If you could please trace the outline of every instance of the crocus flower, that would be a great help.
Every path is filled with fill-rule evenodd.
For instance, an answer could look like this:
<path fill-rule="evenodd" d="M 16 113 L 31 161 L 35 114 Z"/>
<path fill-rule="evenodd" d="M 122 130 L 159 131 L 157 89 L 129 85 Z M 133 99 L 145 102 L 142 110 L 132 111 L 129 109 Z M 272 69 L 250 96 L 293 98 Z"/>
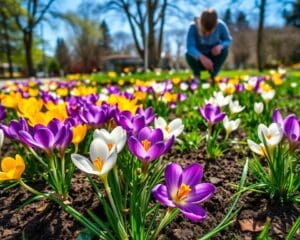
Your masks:
<path fill-rule="evenodd" d="M 16 154 L 15 158 L 10 157 L 6 157 L 2 159 L 1 164 L 1 169 L 2 171 L 0 173 L 0 181 L 7 180 L 18 180 L 22 177 L 21 176 L 25 169 L 25 164 L 23 159 L 20 155 Z"/>
<path fill-rule="evenodd" d="M 170 148 L 174 141 L 174 136 L 169 139 L 166 143 L 163 140 L 163 134 L 162 130 L 158 128 L 153 130 L 148 127 L 145 127 L 139 131 L 137 135 L 137 137 L 133 135 L 129 137 L 128 142 L 128 147 L 131 152 L 141 160 L 146 163 L 153 160 L 158 158 L 159 157 Z"/>
<path fill-rule="evenodd" d="M 6 118 L 6 114 L 5 109 L 1 104 L 0 107 L 0 121 L 1 121 Z"/>
<path fill-rule="evenodd" d="M 263 112 L 264 106 L 262 102 L 255 102 L 254 105 L 254 110 L 256 114 L 261 114 Z"/>
<path fill-rule="evenodd" d="M 157 185 L 153 188 L 152 193 L 157 200 L 162 204 L 168 207 L 173 208 L 177 207 L 182 212 L 184 216 L 193 221 L 203 221 L 206 217 L 206 213 L 204 209 L 198 204 L 210 198 L 215 191 L 215 186 L 210 183 L 200 183 L 203 175 L 203 170 L 200 164 L 196 163 L 190 165 L 184 169 L 181 168 L 181 166 L 175 163 L 170 163 L 165 170 L 165 179 L 166 185 L 160 184 Z"/>
<path fill-rule="evenodd" d="M 295 114 L 289 114 L 284 120 L 278 109 L 275 109 L 273 113 L 272 119 L 275 123 L 279 124 L 284 134 L 287 138 L 292 148 L 293 148 L 300 144 L 300 125 L 299 120 Z"/>
<path fill-rule="evenodd" d="M 19 131 L 20 139 L 28 145 L 32 147 L 36 147 L 44 150 L 49 153 L 54 149 L 58 149 L 62 154 L 72 139 L 72 132 L 70 126 L 64 124 L 56 119 L 52 119 L 46 127 L 42 125 L 38 125 L 33 128 L 32 132 L 26 131 Z"/>
<path fill-rule="evenodd" d="M 224 118 L 226 114 L 226 113 L 220 111 L 220 107 L 219 106 L 215 106 L 211 104 L 205 104 L 204 108 L 198 108 L 198 111 L 202 116 L 208 123 L 211 126 L 218 122 L 222 121 Z"/>
<path fill-rule="evenodd" d="M 18 120 L 13 120 L 7 125 L 9 126 L 3 125 L 5 124 L 0 124 L 0 128 L 3 130 L 6 137 L 11 138 L 17 140 L 21 140 L 22 142 L 22 139 L 20 139 L 19 132 L 23 130 L 26 131 L 29 129 L 27 121 L 22 117 L 17 121 Z"/>
<path fill-rule="evenodd" d="M 152 107 L 149 107 L 144 110 L 142 108 L 138 108 L 136 112 L 136 115 L 139 115 L 144 116 L 146 125 L 147 125 L 151 124 L 154 120 L 155 118 L 155 114 Z"/>
<path fill-rule="evenodd" d="M 251 150 L 252 151 L 257 154 L 262 156 L 266 156 L 266 151 L 265 147 L 263 143 L 258 144 L 253 141 L 249 139 L 247 141 L 248 145 Z"/>
<path fill-rule="evenodd" d="M 72 142 L 73 144 L 77 145 L 85 138 L 87 131 L 87 125 L 85 124 L 79 124 L 79 125 L 72 127 L 72 131 L 73 135 Z"/>
<path fill-rule="evenodd" d="M 4 139 L 4 133 L 2 129 L 0 129 L 0 152 L 3 145 Z"/>
<path fill-rule="evenodd" d="M 229 120 L 229 119 L 226 115 L 225 118 L 223 120 L 223 124 L 226 131 L 226 137 L 228 137 L 232 131 L 234 131 L 238 128 L 240 123 L 240 119 L 233 120 Z"/>
<path fill-rule="evenodd" d="M 98 138 L 97 138 L 92 141 L 92 142 L 90 146 L 90 159 L 78 154 L 71 154 L 71 158 L 76 167 L 85 172 L 89 174 L 94 174 L 99 176 L 106 175 L 114 166 L 116 162 L 117 158 L 117 153 L 116 149 L 113 150 L 111 154 L 107 145 L 102 139 Z"/>
<path fill-rule="evenodd" d="M 107 121 L 107 111 L 104 111 L 107 109 L 93 105 L 86 105 L 83 110 L 81 114 L 79 115 L 84 123 L 94 128 L 98 128 L 99 127 Z"/>
<path fill-rule="evenodd" d="M 154 120 L 154 126 L 155 128 L 159 128 L 163 131 L 164 139 L 164 140 L 168 140 L 169 139 L 173 136 L 176 138 L 181 134 L 184 128 L 184 126 L 181 119 L 179 118 L 177 118 L 173 120 L 168 124 L 163 117 L 159 117 Z"/>
<path fill-rule="evenodd" d="M 127 111 L 124 111 L 119 114 L 117 114 L 115 115 L 115 119 L 118 124 L 119 125 L 129 133 L 131 134 L 135 134 L 141 129 L 146 126 L 145 117 L 141 115 L 138 115 L 132 116 L 131 112 Z"/>
<path fill-rule="evenodd" d="M 292 147 L 295 147 L 300 144 L 300 123 L 296 116 L 291 115 L 291 116 L 286 117 L 286 118 L 284 121 L 284 132 L 288 139 Z"/>
<path fill-rule="evenodd" d="M 107 145 L 110 151 L 112 151 L 116 146 L 118 154 L 124 148 L 127 138 L 127 134 L 125 130 L 120 126 L 118 126 L 112 130 L 110 134 L 106 129 L 96 129 L 93 134 L 93 137 L 94 139 L 99 138 L 103 140 Z"/>
<path fill-rule="evenodd" d="M 239 101 L 237 100 L 235 101 L 230 101 L 229 106 L 230 111 L 232 114 L 237 113 L 238 113 L 244 110 L 245 106 L 243 106 L 243 107 L 239 105 Z"/>
<path fill-rule="evenodd" d="M 262 98 L 266 101 L 264 102 L 268 102 L 274 98 L 275 94 L 275 90 L 271 90 L 267 91 L 262 91 L 261 94 Z"/>
<path fill-rule="evenodd" d="M 273 123 L 268 127 L 263 124 L 259 124 L 258 129 L 258 136 L 261 142 L 263 143 L 265 138 L 265 140 L 267 145 L 270 147 L 276 146 L 281 140 L 283 135 L 283 132 L 279 124 L 275 123 Z"/>

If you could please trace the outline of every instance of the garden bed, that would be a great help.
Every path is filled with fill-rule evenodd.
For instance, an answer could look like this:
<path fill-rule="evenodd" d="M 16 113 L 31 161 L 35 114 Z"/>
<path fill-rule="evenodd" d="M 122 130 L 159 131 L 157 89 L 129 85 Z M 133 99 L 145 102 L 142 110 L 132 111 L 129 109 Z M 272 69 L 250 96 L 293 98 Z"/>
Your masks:
<path fill-rule="evenodd" d="M 181 215 L 164 230 L 158 239 L 187 240 L 197 239 L 218 225 L 230 206 L 232 200 L 231 198 L 236 189 L 230 185 L 233 183 L 238 184 L 241 175 L 244 156 L 241 152 L 236 150 L 228 152 L 218 159 L 209 159 L 205 158 L 204 145 L 198 149 L 184 153 L 180 153 L 174 149 L 163 158 L 166 163 L 170 161 L 179 163 L 182 167 L 195 162 L 199 162 L 205 168 L 203 182 L 212 182 L 217 188 L 216 192 L 210 200 L 202 204 L 207 213 L 207 217 L 205 221 L 197 223 L 189 221 Z M 82 229 L 82 225 L 75 220 L 54 203 L 44 200 L 40 200 L 26 206 L 17 212 L 17 207 L 22 205 L 32 194 L 20 187 L 16 187 L 5 191 L 0 189 L 0 200 L 3 204 L 0 207 L 0 235 L 2 240 L 10 240 L 21 239 L 23 235 L 28 239 L 36 240 L 41 239 L 76 239 Z M 281 205 L 280 203 L 273 202 L 258 194 L 250 193 L 246 193 L 241 199 L 239 203 L 241 210 L 234 222 L 231 226 L 212 239 L 256 239 L 266 221 L 268 216 L 271 220 L 271 226 L 269 234 L 272 239 L 283 239 L 286 235 L 300 213 L 300 207 L 292 204 Z M 74 208 L 83 213 L 88 209 L 93 209 L 97 214 L 101 216 L 101 207 L 85 175 L 81 171 L 76 171 L 72 184 L 70 195 Z M 47 186 L 43 183 L 34 183 L 33 187 L 40 190 L 47 190 Z M 241 231 L 241 225 L 249 230 Z M 296 238 L 300 237 L 300 232 Z"/>

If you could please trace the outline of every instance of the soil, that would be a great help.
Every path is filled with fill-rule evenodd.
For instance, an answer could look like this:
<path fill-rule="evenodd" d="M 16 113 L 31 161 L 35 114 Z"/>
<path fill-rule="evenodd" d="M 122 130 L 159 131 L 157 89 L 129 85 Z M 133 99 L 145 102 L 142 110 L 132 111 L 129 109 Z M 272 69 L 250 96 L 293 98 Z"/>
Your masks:
<path fill-rule="evenodd" d="M 158 239 L 183 240 L 189 240 L 196 239 L 202 236 L 217 225 L 226 213 L 231 204 L 231 197 L 236 190 L 231 184 L 238 184 L 241 174 L 245 157 L 250 154 L 233 146 L 228 152 L 224 152 L 222 156 L 217 159 L 207 159 L 203 145 L 197 149 L 182 153 L 173 148 L 164 158 L 165 162 L 176 162 L 183 166 L 185 166 L 191 163 L 198 162 L 205 168 L 203 182 L 212 182 L 217 188 L 215 195 L 207 201 L 201 204 L 207 213 L 207 217 L 205 221 L 196 223 L 186 220 L 181 214 L 167 227 L 162 232 Z M 63 239 L 75 239 L 83 228 L 79 223 L 55 204 L 45 200 L 39 200 L 32 203 L 17 211 L 18 207 L 32 195 L 27 191 L 20 187 L 16 187 L 6 190 L 0 189 L 0 240 L 28 239 L 32 240 L 45 239 L 54 239 L 58 240 Z M 276 203 L 261 195 L 252 193 L 248 193 L 243 195 L 239 202 L 240 211 L 233 224 L 213 239 L 246 239 L 244 240 L 256 239 L 263 226 L 267 218 L 270 218 L 271 224 L 269 235 L 272 239 L 283 239 L 299 215 L 299 205 L 287 204 L 283 205 Z M 96 212 L 101 212 L 97 198 L 83 173 L 76 171 L 74 176 L 70 193 L 72 201 L 72 206 L 80 212 L 85 213 L 87 209 L 92 209 Z M 41 191 L 47 189 L 44 183 L 34 183 L 33 187 Z M 295 239 L 300 239 L 300 233 L 299 230 Z"/>

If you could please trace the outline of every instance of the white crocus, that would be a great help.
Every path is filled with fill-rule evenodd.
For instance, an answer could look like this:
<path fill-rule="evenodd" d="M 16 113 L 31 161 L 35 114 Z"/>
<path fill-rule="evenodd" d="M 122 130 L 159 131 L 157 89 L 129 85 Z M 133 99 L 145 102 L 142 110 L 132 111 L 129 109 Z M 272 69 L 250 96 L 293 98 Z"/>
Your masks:
<path fill-rule="evenodd" d="M 4 133 L 2 129 L 0 129 L 0 151 L 1 153 L 1 149 L 3 145 L 4 139 Z"/>
<path fill-rule="evenodd" d="M 156 118 L 155 119 L 154 124 L 155 128 L 159 128 L 163 131 L 164 139 L 164 140 L 168 140 L 169 139 L 173 136 L 176 138 L 177 137 L 181 134 L 184 128 L 184 126 L 181 119 L 179 118 L 177 118 L 173 120 L 168 124 L 165 120 L 164 118 L 160 117 Z"/>
<path fill-rule="evenodd" d="M 228 137 L 231 132 L 236 130 L 239 127 L 240 123 L 240 119 L 233 120 L 229 120 L 228 116 L 225 116 L 224 120 L 223 118 L 223 124 L 226 131 L 226 138 Z"/>
<path fill-rule="evenodd" d="M 93 134 L 93 137 L 94 139 L 99 138 L 103 140 L 107 145 L 111 154 L 111 152 L 115 146 L 116 146 L 118 154 L 124 148 L 127 138 L 127 134 L 125 130 L 120 126 L 118 126 L 112 130 L 111 133 L 109 132 L 105 129 L 96 129 Z"/>
<path fill-rule="evenodd" d="M 255 102 L 254 105 L 254 110 L 257 114 L 261 114 L 263 112 L 264 106 L 262 102 Z"/>
<path fill-rule="evenodd" d="M 282 129 L 278 123 L 273 123 L 268 127 L 263 124 L 259 124 L 258 129 L 258 136 L 261 142 L 263 143 L 265 138 L 265 140 L 267 145 L 271 147 L 276 146 L 281 140 L 283 136 L 283 132 Z"/>
<path fill-rule="evenodd" d="M 275 94 L 275 90 L 271 90 L 269 91 L 262 91 L 261 94 L 262 98 L 267 102 L 268 102 L 274 98 Z"/>
<path fill-rule="evenodd" d="M 78 154 L 71 154 L 71 158 L 75 166 L 84 172 L 91 174 L 99 175 L 100 176 L 105 175 L 113 168 L 116 163 L 117 157 L 117 151 L 115 147 L 113 151 L 111 154 L 107 145 L 102 139 L 98 138 L 97 138 L 92 141 L 92 142 L 90 146 L 90 159 Z"/>
<path fill-rule="evenodd" d="M 242 105 L 241 107 L 238 100 L 234 101 L 230 101 L 229 106 L 230 111 L 232 114 L 237 113 L 238 113 L 244 110 L 245 106 L 242 107 Z"/>
<path fill-rule="evenodd" d="M 249 139 L 248 138 L 247 142 L 250 149 L 254 152 L 259 155 L 264 156 L 266 155 L 266 150 L 263 144 L 263 143 L 258 144 L 253 141 Z"/>
<path fill-rule="evenodd" d="M 224 96 L 222 92 L 221 91 L 219 92 L 214 92 L 213 94 L 214 100 L 217 106 L 222 107 L 226 106 L 227 105 L 228 105 L 232 98 L 232 95 Z"/>
<path fill-rule="evenodd" d="M 186 82 L 181 82 L 180 84 L 180 88 L 183 92 L 184 91 L 188 90 L 189 86 Z"/>
<path fill-rule="evenodd" d="M 211 84 L 209 83 L 203 83 L 202 85 L 202 89 L 206 89 L 210 88 Z"/>

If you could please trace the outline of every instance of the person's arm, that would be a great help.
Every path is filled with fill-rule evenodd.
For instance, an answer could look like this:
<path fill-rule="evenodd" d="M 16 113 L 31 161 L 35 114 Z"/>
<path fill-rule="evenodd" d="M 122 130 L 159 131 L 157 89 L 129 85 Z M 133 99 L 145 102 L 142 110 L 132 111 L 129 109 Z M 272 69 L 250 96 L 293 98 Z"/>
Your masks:
<path fill-rule="evenodd" d="M 222 42 L 221 43 L 221 44 L 223 48 L 227 48 L 231 45 L 232 41 L 232 37 L 231 36 L 228 28 L 226 24 L 224 23 L 222 23 L 221 26 L 221 35 L 220 37 Z"/>
<path fill-rule="evenodd" d="M 197 49 L 197 44 L 196 39 L 198 32 L 197 33 L 197 28 L 193 25 L 191 25 L 188 31 L 187 38 L 187 53 L 193 57 L 197 60 L 199 60 L 200 56 L 201 56 L 201 52 Z"/>

